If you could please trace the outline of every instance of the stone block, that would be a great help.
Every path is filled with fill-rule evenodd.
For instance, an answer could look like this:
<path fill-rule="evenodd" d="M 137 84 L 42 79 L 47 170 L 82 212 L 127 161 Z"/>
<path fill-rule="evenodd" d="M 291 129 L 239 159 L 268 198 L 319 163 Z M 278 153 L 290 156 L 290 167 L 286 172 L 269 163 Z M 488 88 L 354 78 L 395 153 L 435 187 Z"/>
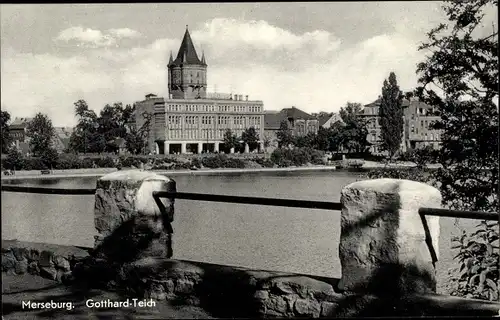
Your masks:
<path fill-rule="evenodd" d="M 257 290 L 254 295 L 254 299 L 255 298 L 258 300 L 267 300 L 269 297 L 269 292 L 266 290 Z"/>
<path fill-rule="evenodd" d="M 7 251 L 3 253 L 2 254 L 2 272 L 6 272 L 10 270 L 14 270 L 16 265 L 16 261 L 17 261 L 12 251 Z"/>
<path fill-rule="evenodd" d="M 29 250 L 25 248 L 21 247 L 13 247 L 12 250 L 13 253 L 16 259 L 16 260 L 20 261 L 25 259 L 28 258 L 29 254 Z"/>
<path fill-rule="evenodd" d="M 29 262 L 27 270 L 28 273 L 34 275 L 38 275 L 40 274 L 40 270 L 39 265 L 37 261 L 33 261 Z"/>
<path fill-rule="evenodd" d="M 371 292 L 379 294 L 397 294 L 415 292 L 434 292 L 436 287 L 435 270 L 431 255 L 426 243 L 426 234 L 418 211 L 419 207 L 441 207 L 441 196 L 438 190 L 428 185 L 414 181 L 391 179 L 375 179 L 352 183 L 344 188 L 341 193 L 342 210 L 341 215 L 341 235 L 339 247 L 339 253 L 342 269 L 341 285 L 344 290 L 354 292 Z M 438 251 L 439 225 L 439 217 L 426 216 L 434 249 Z"/>
<path fill-rule="evenodd" d="M 56 268 L 60 269 L 64 271 L 69 271 L 70 269 L 70 263 L 65 257 L 58 255 L 53 257 L 53 262 Z"/>
<path fill-rule="evenodd" d="M 272 296 L 264 302 L 264 304 L 266 308 L 266 315 L 270 310 L 275 311 L 279 313 L 280 314 L 286 314 L 288 310 L 288 306 L 286 302 L 283 297 L 279 296 Z"/>
<path fill-rule="evenodd" d="M 178 294 L 189 294 L 193 293 L 194 289 L 194 284 L 193 282 L 186 279 L 179 279 L 176 281 L 175 288 L 175 293 Z"/>
<path fill-rule="evenodd" d="M 58 274 L 57 270 L 53 267 L 48 267 L 42 266 L 40 269 L 40 276 L 52 280 L 57 280 L 57 276 Z"/>
<path fill-rule="evenodd" d="M 321 311 L 320 316 L 323 317 L 330 317 L 334 316 L 336 310 L 338 306 L 338 304 L 330 302 L 321 302 Z"/>
<path fill-rule="evenodd" d="M 54 256 L 53 252 L 47 250 L 43 250 L 40 255 L 39 262 L 40 267 L 43 267 L 50 268 L 54 266 L 53 258 Z"/>
<path fill-rule="evenodd" d="M 318 301 L 307 299 L 297 299 L 295 302 L 294 307 L 294 311 L 295 311 L 297 315 L 303 316 L 307 316 L 315 318 L 318 318 L 320 314 L 321 310 L 321 307 Z"/>
<path fill-rule="evenodd" d="M 15 273 L 18 274 L 23 274 L 27 273 L 28 269 L 28 261 L 26 258 L 20 261 L 16 261 L 15 269 Z"/>
<path fill-rule="evenodd" d="M 95 246 L 97 256 L 120 262 L 134 261 L 146 257 L 171 257 L 171 252 L 168 246 L 170 231 L 168 222 L 173 221 L 174 211 L 174 201 L 169 199 L 161 198 L 165 210 L 161 211 L 152 195 L 153 191 L 164 191 L 175 192 L 176 188 L 174 181 L 166 177 L 151 172 L 136 170 L 118 171 L 101 177 L 97 182 L 97 187 L 95 197 L 95 225 L 97 232 Z"/>

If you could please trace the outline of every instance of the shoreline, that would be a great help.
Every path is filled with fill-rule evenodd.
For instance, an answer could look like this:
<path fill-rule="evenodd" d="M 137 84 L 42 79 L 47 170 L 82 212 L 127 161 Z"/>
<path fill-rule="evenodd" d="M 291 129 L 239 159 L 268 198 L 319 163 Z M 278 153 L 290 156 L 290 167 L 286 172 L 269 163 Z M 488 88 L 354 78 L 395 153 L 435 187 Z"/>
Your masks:
<path fill-rule="evenodd" d="M 310 166 L 293 167 L 279 168 L 230 168 L 204 169 L 192 170 L 188 169 L 178 170 L 147 170 L 162 175 L 174 176 L 191 175 L 216 175 L 235 174 L 252 173 L 275 172 L 301 172 L 314 171 L 318 172 L 325 171 L 343 171 L 349 169 L 345 168 L 339 169 L 332 165 L 314 165 Z M 79 178 L 92 177 L 99 177 L 119 170 L 115 168 L 96 168 L 94 169 L 77 169 L 55 170 L 50 174 L 42 175 L 40 170 L 16 171 L 16 175 L 8 176 L 2 174 L 1 181 L 29 179 L 51 179 L 81 177 Z M 377 169 L 384 168 L 386 164 L 372 161 L 366 161 L 360 169 Z M 413 163 L 398 163 L 388 165 L 387 168 L 396 169 L 401 169 L 415 167 Z M 435 165 L 430 165 L 427 167 L 431 169 L 438 167 Z M 139 169 L 133 169 L 125 168 L 122 170 L 141 170 Z"/>
<path fill-rule="evenodd" d="M 172 176 L 187 175 L 217 175 L 232 174 L 251 173 L 274 172 L 290 172 L 313 171 L 335 171 L 337 170 L 335 166 L 306 166 L 302 167 L 272 168 L 245 168 L 241 169 L 237 168 L 201 169 L 195 170 L 147 170 L 162 175 Z M 38 179 L 71 178 L 74 177 L 99 177 L 109 173 L 119 171 L 115 168 L 104 168 L 102 169 L 81 169 L 59 170 L 54 170 L 54 173 L 47 175 L 42 175 L 39 170 L 29 171 L 18 171 L 14 176 L 2 176 L 1 181 L 7 180 Z M 82 170 L 86 170 L 88 172 L 82 172 Z M 133 170 L 141 170 L 139 169 L 130 169 Z"/>

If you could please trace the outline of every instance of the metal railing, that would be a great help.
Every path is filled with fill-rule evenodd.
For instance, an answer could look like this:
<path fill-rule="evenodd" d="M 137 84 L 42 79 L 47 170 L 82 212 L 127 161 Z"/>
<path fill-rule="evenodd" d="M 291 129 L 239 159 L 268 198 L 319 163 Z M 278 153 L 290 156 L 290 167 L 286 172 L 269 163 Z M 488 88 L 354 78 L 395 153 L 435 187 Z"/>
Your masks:
<path fill-rule="evenodd" d="M 226 203 L 259 205 L 328 210 L 341 211 L 342 207 L 341 203 L 320 201 L 285 199 L 258 197 L 236 196 L 198 193 L 156 191 L 154 191 L 152 195 L 161 212 L 165 212 L 165 208 L 160 198 L 191 200 Z M 464 211 L 434 208 L 420 208 L 418 212 L 421 218 L 426 237 L 425 241 L 429 249 L 434 264 L 438 260 L 426 218 L 425 216 L 430 215 L 434 216 L 486 220 L 498 220 L 500 216 L 496 213 L 472 211 Z M 26 186 L 2 185 L 1 192 L 15 192 L 60 195 L 94 195 L 97 189 L 72 189 L 46 188 Z"/>

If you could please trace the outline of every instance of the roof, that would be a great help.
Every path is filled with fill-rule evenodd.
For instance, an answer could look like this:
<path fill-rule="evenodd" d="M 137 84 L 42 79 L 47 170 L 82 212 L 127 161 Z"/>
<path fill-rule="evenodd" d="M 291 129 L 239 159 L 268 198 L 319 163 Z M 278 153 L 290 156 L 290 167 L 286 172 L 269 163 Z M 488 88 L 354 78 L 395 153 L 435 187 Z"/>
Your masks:
<path fill-rule="evenodd" d="M 290 108 L 285 108 L 280 111 L 265 111 L 264 117 L 265 129 L 277 129 L 280 127 L 281 121 L 286 120 L 291 118 L 295 120 L 299 119 L 308 120 L 317 120 L 313 116 L 295 107 Z"/>
<path fill-rule="evenodd" d="M 176 59 L 172 61 L 172 54 L 171 56 L 169 65 L 174 65 L 179 66 L 183 64 L 188 64 L 205 65 L 205 63 L 201 61 L 198 57 L 187 26 L 186 25 L 186 30 L 178 52 Z"/>
<path fill-rule="evenodd" d="M 9 126 L 10 128 L 15 127 L 17 126 L 22 127 L 26 126 L 33 118 L 28 118 L 30 117 L 25 118 L 21 117 L 21 118 L 16 117 L 13 121 Z"/>
<path fill-rule="evenodd" d="M 334 115 L 330 114 L 323 114 L 318 117 L 319 125 L 320 126 L 322 126 Z"/>
<path fill-rule="evenodd" d="M 264 118 L 264 128 L 267 129 L 279 129 L 282 120 L 284 120 L 283 116 L 280 112 L 274 111 L 275 112 L 265 111 Z"/>
<path fill-rule="evenodd" d="M 310 120 L 315 120 L 315 118 L 311 115 L 295 107 L 291 107 L 293 108 L 286 108 L 282 109 L 280 113 L 283 113 L 286 117 L 287 118 L 299 119 Z"/>

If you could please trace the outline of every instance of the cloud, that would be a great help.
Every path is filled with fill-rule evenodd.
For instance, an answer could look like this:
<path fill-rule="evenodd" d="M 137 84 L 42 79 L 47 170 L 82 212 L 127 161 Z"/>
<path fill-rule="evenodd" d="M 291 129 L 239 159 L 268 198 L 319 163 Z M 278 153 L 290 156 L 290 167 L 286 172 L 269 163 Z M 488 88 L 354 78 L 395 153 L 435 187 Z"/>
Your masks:
<path fill-rule="evenodd" d="M 395 72 L 402 90 L 412 89 L 416 84 L 415 65 L 423 59 L 423 53 L 417 51 L 418 41 L 404 33 L 390 33 L 377 35 L 354 44 L 347 45 L 332 33 L 323 30 L 319 30 L 297 34 L 272 25 L 264 21 L 242 21 L 218 18 L 209 21 L 190 32 L 199 55 L 204 49 L 208 65 L 208 91 L 230 92 L 248 95 L 250 99 L 262 99 L 266 110 L 276 110 L 293 105 L 307 112 L 328 111 L 337 111 L 348 101 L 366 103 L 372 102 L 380 94 L 383 81 L 391 71 Z M 101 33 L 95 30 L 70 28 L 74 32 L 67 32 L 59 35 L 62 41 L 76 40 L 101 45 L 92 50 L 80 50 L 71 56 L 21 54 L 11 50 L 2 49 L 2 105 L 15 116 L 31 116 L 39 110 L 50 115 L 56 125 L 75 125 L 73 103 L 79 99 L 85 99 L 93 110 L 99 111 L 105 104 L 116 102 L 130 103 L 144 99 L 144 94 L 152 92 L 162 96 L 167 96 L 167 65 L 170 50 L 176 54 L 182 39 L 182 33 L 174 39 L 158 39 L 146 45 L 129 48 L 102 45 L 117 38 L 119 34 L 132 36 L 134 32 L 125 31 Z"/>
<path fill-rule="evenodd" d="M 94 48 L 103 47 L 116 46 L 119 39 L 128 38 L 137 38 L 141 36 L 141 33 L 135 30 L 128 28 L 109 29 L 105 34 L 102 31 L 89 28 L 84 28 L 80 26 L 75 27 L 71 27 L 60 32 L 55 39 L 55 41 L 73 44 L 80 46 Z"/>
<path fill-rule="evenodd" d="M 128 28 L 119 28 L 117 29 L 110 29 L 108 30 L 109 34 L 110 34 L 118 38 L 136 38 L 141 36 L 141 33 L 135 30 Z"/>
<path fill-rule="evenodd" d="M 79 26 L 77 27 L 71 27 L 62 31 L 58 35 L 55 40 L 68 42 L 75 41 L 80 45 L 90 46 L 95 47 L 107 46 L 114 45 L 116 42 L 114 38 L 108 35 L 103 34 L 100 30 L 96 30 L 89 28 L 84 28 Z"/>

